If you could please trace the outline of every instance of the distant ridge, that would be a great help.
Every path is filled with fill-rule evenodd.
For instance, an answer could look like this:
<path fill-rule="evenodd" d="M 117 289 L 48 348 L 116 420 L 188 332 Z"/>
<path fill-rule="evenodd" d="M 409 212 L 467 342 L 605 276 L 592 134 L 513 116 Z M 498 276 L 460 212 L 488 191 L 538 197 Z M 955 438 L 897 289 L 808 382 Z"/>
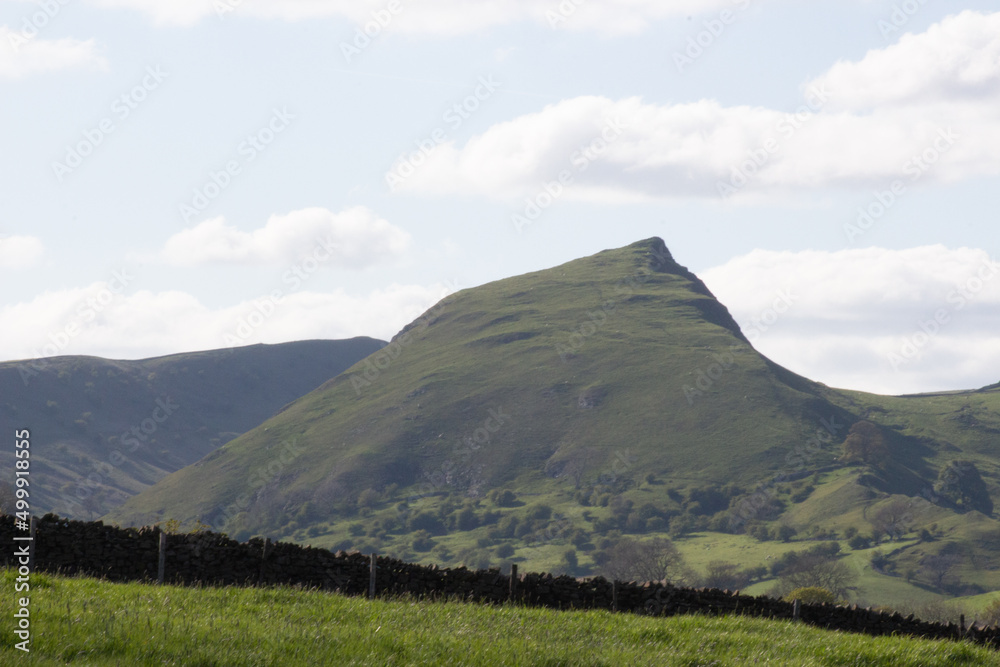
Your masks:
<path fill-rule="evenodd" d="M 369 337 L 338 341 L 313 340 L 273 345 L 259 345 L 172 355 L 136 361 L 107 360 L 95 357 L 69 356 L 22 362 L 0 362 L 0 428 L 5 432 L 26 428 L 32 431 L 32 508 L 37 514 L 55 510 L 64 515 L 85 518 L 97 516 L 168 474 L 193 463 L 229 440 L 259 424 L 280 409 L 385 344 Z M 6 472 L 0 478 L 12 483 L 13 449 L 0 450 L 0 464 Z"/>

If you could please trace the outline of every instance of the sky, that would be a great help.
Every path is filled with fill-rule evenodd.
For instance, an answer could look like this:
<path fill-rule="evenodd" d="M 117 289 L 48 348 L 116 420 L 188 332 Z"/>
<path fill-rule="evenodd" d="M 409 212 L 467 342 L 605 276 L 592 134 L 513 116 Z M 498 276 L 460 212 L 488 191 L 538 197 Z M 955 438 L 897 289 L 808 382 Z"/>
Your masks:
<path fill-rule="evenodd" d="M 727 306 L 757 349 L 791 370 L 831 386 L 892 394 L 975 388 L 1000 381 L 1000 270 L 995 222 L 1000 200 L 1000 16 L 994 2 L 743 0 L 170 0 L 0 0 L 0 362 L 80 354 L 129 359 L 250 344 L 365 335 L 387 339 L 446 294 L 658 236 Z"/>

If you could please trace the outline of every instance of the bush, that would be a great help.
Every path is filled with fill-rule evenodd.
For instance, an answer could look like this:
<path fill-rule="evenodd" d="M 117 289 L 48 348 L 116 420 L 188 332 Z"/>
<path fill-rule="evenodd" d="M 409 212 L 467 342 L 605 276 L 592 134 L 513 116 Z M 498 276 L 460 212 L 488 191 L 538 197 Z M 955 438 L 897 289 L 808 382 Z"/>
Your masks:
<path fill-rule="evenodd" d="M 473 530 L 478 527 L 479 521 L 474 509 L 470 507 L 466 507 L 458 513 L 456 520 L 456 526 L 459 531 L 468 531 Z"/>
<path fill-rule="evenodd" d="M 791 526 L 786 524 L 782 524 L 777 531 L 777 536 L 780 541 L 788 543 L 797 533 L 797 530 Z"/>
<path fill-rule="evenodd" d="M 380 502 L 381 498 L 379 493 L 373 489 L 367 488 L 360 493 L 357 502 L 358 508 L 373 508 Z"/>
<path fill-rule="evenodd" d="M 870 539 L 860 535 L 855 535 L 848 540 L 848 546 L 853 550 L 861 550 L 869 548 L 871 545 Z"/>
<path fill-rule="evenodd" d="M 547 520 L 551 518 L 552 514 L 552 509 L 549 505 L 541 504 L 531 508 L 526 517 L 531 520 Z"/>
<path fill-rule="evenodd" d="M 435 543 L 428 531 L 424 530 L 420 530 L 415 533 L 411 545 L 414 550 L 418 552 L 424 552 L 429 551 L 434 548 Z"/>
<path fill-rule="evenodd" d="M 1000 625 L 1000 597 L 996 597 L 978 616 L 978 619 L 981 623 L 996 627 L 996 626 Z"/>
<path fill-rule="evenodd" d="M 502 518 L 498 523 L 496 528 L 499 536 L 506 538 L 513 538 L 519 523 L 519 518 L 513 515 L 509 515 Z"/>
<path fill-rule="evenodd" d="M 408 522 L 408 529 L 412 532 L 423 530 L 436 535 L 441 535 L 447 532 L 443 523 L 440 518 L 429 512 L 421 512 L 411 517 Z"/>
<path fill-rule="evenodd" d="M 894 565 L 888 556 L 887 556 L 880 550 L 876 550 L 871 554 L 870 561 L 871 567 L 875 570 L 879 572 L 889 573 L 894 569 Z"/>
<path fill-rule="evenodd" d="M 668 528 L 668 523 L 664 518 L 657 516 L 651 518 L 646 521 L 646 529 L 651 532 L 665 532 Z"/>
<path fill-rule="evenodd" d="M 824 588 L 818 587 L 802 587 L 789 592 L 783 599 L 790 602 L 796 599 L 805 604 L 820 604 L 824 603 L 831 604 L 837 604 L 836 596 L 830 591 Z"/>
<path fill-rule="evenodd" d="M 506 543 L 499 546 L 496 550 L 496 555 L 500 558 L 508 558 L 514 555 L 515 551 L 514 547 L 510 543 Z"/>
<path fill-rule="evenodd" d="M 517 505 L 517 498 L 515 493 L 508 489 L 505 489 L 500 491 L 494 492 L 492 500 L 498 507 L 513 507 Z"/>

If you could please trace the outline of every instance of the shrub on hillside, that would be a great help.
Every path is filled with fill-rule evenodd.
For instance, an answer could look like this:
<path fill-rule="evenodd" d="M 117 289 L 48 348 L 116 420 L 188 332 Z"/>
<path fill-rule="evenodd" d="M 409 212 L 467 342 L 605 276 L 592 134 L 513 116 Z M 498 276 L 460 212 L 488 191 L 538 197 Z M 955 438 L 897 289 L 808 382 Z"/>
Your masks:
<path fill-rule="evenodd" d="M 513 507 L 518 505 L 516 494 L 507 488 L 502 490 L 494 490 L 489 495 L 491 500 L 499 507 Z"/>
<path fill-rule="evenodd" d="M 777 530 L 777 538 L 783 542 L 788 542 L 797 534 L 797 530 L 791 526 L 783 523 Z"/>
<path fill-rule="evenodd" d="M 436 535 L 442 535 L 447 532 L 445 527 L 440 518 L 429 512 L 422 512 L 412 515 L 407 523 L 410 532 L 424 530 Z"/>
<path fill-rule="evenodd" d="M 848 546 L 853 550 L 861 550 L 870 548 L 871 544 L 871 540 L 861 535 L 856 534 L 848 540 Z"/>
<path fill-rule="evenodd" d="M 515 551 L 514 547 L 510 543 L 505 543 L 496 548 L 496 555 L 500 558 L 508 558 L 514 555 Z"/>
<path fill-rule="evenodd" d="M 418 530 L 413 536 L 411 545 L 414 551 L 421 552 L 429 551 L 434 548 L 435 543 L 428 531 L 424 530 Z"/>
<path fill-rule="evenodd" d="M 996 597 L 978 616 L 980 623 L 992 626 L 996 626 L 1000 625 L 1000 597 Z"/>
<path fill-rule="evenodd" d="M 784 600 L 790 602 L 797 599 L 801 602 L 807 604 L 837 604 L 837 597 L 830 591 L 824 588 L 818 587 L 802 587 L 793 590 L 784 596 Z"/>

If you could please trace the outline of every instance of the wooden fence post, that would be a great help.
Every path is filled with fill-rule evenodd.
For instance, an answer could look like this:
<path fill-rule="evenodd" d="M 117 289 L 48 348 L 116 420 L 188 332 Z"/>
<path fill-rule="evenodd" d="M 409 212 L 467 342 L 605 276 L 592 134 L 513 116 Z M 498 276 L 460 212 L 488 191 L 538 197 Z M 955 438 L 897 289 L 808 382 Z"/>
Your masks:
<path fill-rule="evenodd" d="M 377 556 L 375 552 L 372 552 L 370 560 L 370 568 L 369 591 L 369 599 L 374 599 L 375 595 L 376 576 L 377 560 Z"/>
<path fill-rule="evenodd" d="M 512 601 L 515 599 L 516 589 L 516 584 L 518 576 L 518 568 L 517 564 L 511 564 L 511 570 L 509 582 L 508 600 Z"/>
<path fill-rule="evenodd" d="M 161 529 L 159 533 L 158 569 L 157 580 L 158 584 L 163 584 L 165 576 L 165 563 L 167 544 L 167 537 L 165 532 Z"/>
<path fill-rule="evenodd" d="M 266 559 L 270 550 L 270 538 L 265 538 L 263 546 L 258 579 L 258 585 L 262 585 L 264 583 L 265 571 L 265 565 Z"/>
<path fill-rule="evenodd" d="M 30 517 L 29 534 L 30 539 L 29 544 L 29 557 L 28 567 L 30 572 L 34 572 L 36 551 L 36 535 L 37 519 L 34 515 Z"/>
<path fill-rule="evenodd" d="M 618 597 L 617 580 L 612 582 L 612 611 L 618 611 Z"/>
<path fill-rule="evenodd" d="M 793 602 L 793 621 L 800 621 L 800 604 L 801 604 L 799 599 L 795 599 Z"/>

